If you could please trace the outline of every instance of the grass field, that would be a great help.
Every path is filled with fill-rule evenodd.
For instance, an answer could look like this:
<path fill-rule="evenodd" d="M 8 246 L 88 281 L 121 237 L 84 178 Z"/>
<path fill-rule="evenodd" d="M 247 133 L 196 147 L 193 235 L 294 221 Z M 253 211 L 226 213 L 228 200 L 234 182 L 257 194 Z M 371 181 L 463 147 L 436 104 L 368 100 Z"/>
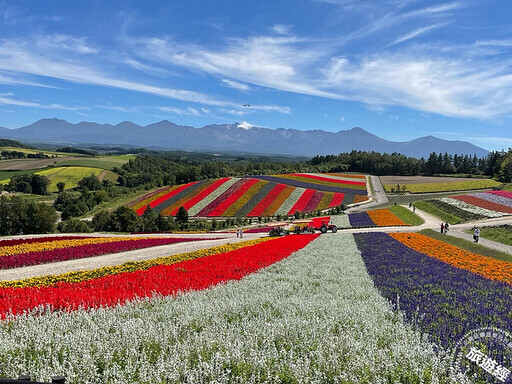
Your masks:
<path fill-rule="evenodd" d="M 69 160 L 64 161 L 59 163 L 60 166 L 74 166 L 89 167 L 105 169 L 109 170 L 115 167 L 120 167 L 131 159 L 135 159 L 135 155 L 119 155 L 117 156 L 108 156 L 85 158 L 81 159 Z"/>
<path fill-rule="evenodd" d="M 424 223 L 424 220 L 417 215 L 412 212 L 407 208 L 399 205 L 394 205 L 390 207 L 389 206 L 389 210 L 396 216 L 403 221 L 403 222 L 412 226 L 416 226 L 420 225 Z"/>
<path fill-rule="evenodd" d="M 434 231 L 430 229 L 426 229 L 419 232 L 419 233 L 444 242 L 458 247 L 467 251 L 488 257 L 503 261 L 512 262 L 512 255 L 507 253 L 488 248 L 479 244 L 467 240 L 444 234 Z"/>
<path fill-rule="evenodd" d="M 58 167 L 36 172 L 36 174 L 43 175 L 50 179 L 50 184 L 48 188 L 49 192 L 57 192 L 57 183 L 62 182 L 66 183 L 66 188 L 73 188 L 77 186 L 78 181 L 92 174 L 99 176 L 103 172 L 101 168 L 83 167 Z"/>
<path fill-rule="evenodd" d="M 437 217 L 442 221 L 451 224 L 456 224 L 462 222 L 463 220 L 461 217 L 457 216 L 439 208 L 428 202 L 424 201 L 418 201 L 414 203 L 417 208 Z"/>

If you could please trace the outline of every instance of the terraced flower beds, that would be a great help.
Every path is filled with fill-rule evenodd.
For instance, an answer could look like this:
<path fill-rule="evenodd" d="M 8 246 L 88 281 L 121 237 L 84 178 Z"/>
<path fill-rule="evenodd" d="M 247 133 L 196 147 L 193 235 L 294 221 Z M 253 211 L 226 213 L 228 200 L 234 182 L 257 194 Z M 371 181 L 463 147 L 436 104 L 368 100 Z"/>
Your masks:
<path fill-rule="evenodd" d="M 439 199 L 443 202 L 456 207 L 462 210 L 484 217 L 499 217 L 512 214 L 512 197 L 509 192 L 503 191 L 492 191 L 488 192 L 485 192 L 461 195 L 454 196 L 450 198 L 445 198 Z"/>
<path fill-rule="evenodd" d="M 437 355 L 429 342 L 391 310 L 387 301 L 380 296 L 366 270 L 352 235 L 339 234 L 335 236 L 321 236 L 286 260 L 237 281 L 220 284 L 210 289 L 151 299 L 138 299 L 126 305 L 86 310 L 52 312 L 50 308 L 0 322 L 0 363 L 3 375 L 14 377 L 21 367 L 29 367 L 34 378 L 43 379 L 50 372 L 63 372 L 69 382 L 103 383 L 107 382 L 126 383 L 270 382 L 293 383 L 454 383 L 448 379 L 449 364 Z M 194 277 L 197 272 L 207 282 L 210 278 L 202 274 L 205 268 L 195 269 L 184 264 L 174 266 L 173 276 L 188 276 L 192 286 L 201 279 Z M 283 250 L 287 237 L 262 243 L 272 250 Z M 254 255 L 249 255 L 251 247 L 246 248 L 246 255 L 261 260 L 258 245 L 254 245 Z M 222 260 L 243 260 L 245 255 L 232 255 Z M 234 263 L 233 267 L 247 271 L 245 264 Z M 293 237 L 294 242 L 301 238 L 315 238 L 306 235 Z M 105 285 L 105 295 L 115 291 Z M 192 260 L 198 263 L 216 256 Z M 57 304 L 67 308 L 64 299 Z M 85 285 L 83 294 L 90 292 Z"/>
<path fill-rule="evenodd" d="M 7 269 L 53 262 L 78 259 L 139 249 L 163 245 L 173 244 L 183 242 L 204 240 L 200 238 L 169 238 L 164 237 L 160 238 L 150 237 L 96 237 L 64 239 L 56 238 L 46 238 L 42 237 L 39 242 L 22 243 L 0 246 L 0 269 Z"/>
<path fill-rule="evenodd" d="M 138 215 L 142 215 L 148 205 L 156 212 L 167 216 L 176 215 L 179 207 L 183 206 L 188 212 L 190 216 L 203 217 L 250 217 L 284 215 L 293 215 L 296 211 L 305 212 L 324 210 L 344 204 L 358 203 L 367 200 L 366 182 L 364 177 L 329 174 L 288 174 L 276 176 L 256 176 L 244 178 L 225 178 L 217 180 L 203 181 L 161 189 L 140 198 L 128 205 L 136 211 Z"/>
<path fill-rule="evenodd" d="M 4 318 L 10 313 L 19 314 L 42 305 L 48 306 L 54 310 L 75 310 L 79 308 L 96 308 L 115 305 L 139 298 L 161 295 L 166 296 L 189 290 L 201 290 L 224 281 L 237 280 L 248 274 L 272 264 L 286 257 L 305 246 L 319 235 L 306 235 L 268 240 L 253 240 L 242 244 L 230 245 L 210 250 L 200 251 L 137 263 L 130 262 L 117 267 L 106 267 L 91 271 L 72 272 L 56 276 L 52 275 L 19 281 L 0 282 L 0 317 Z"/>

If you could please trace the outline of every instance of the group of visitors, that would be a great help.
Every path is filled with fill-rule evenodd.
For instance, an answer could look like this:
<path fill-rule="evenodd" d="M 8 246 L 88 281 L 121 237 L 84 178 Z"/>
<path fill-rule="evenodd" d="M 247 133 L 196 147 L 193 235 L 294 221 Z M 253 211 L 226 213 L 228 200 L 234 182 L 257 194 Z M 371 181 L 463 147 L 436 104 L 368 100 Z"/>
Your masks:
<path fill-rule="evenodd" d="M 236 232 L 237 238 L 242 238 L 243 236 L 243 230 L 241 229 L 237 229 Z"/>
<path fill-rule="evenodd" d="M 449 227 L 449 223 L 447 222 L 445 223 L 441 223 L 440 225 L 441 229 L 441 233 L 448 233 Z"/>

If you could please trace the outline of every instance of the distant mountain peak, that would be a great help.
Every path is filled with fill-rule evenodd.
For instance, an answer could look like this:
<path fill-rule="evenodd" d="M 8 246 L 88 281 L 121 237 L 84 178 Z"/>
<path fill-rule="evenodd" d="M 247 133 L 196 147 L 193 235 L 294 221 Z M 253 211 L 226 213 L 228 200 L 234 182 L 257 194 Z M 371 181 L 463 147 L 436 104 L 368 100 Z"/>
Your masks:
<path fill-rule="evenodd" d="M 488 151 L 467 142 L 459 141 L 450 141 L 428 136 L 405 142 L 387 141 L 359 127 L 339 131 L 335 133 L 317 129 L 307 130 L 288 129 L 282 128 L 274 129 L 259 127 L 246 121 L 236 122 L 232 124 L 213 124 L 198 128 L 181 125 L 165 120 L 142 127 L 130 121 L 124 121 L 116 125 L 87 122 L 72 124 L 64 120 L 55 118 L 40 120 L 27 126 L 15 129 L 0 129 L 2 137 L 30 142 L 55 142 L 71 144 L 132 145 L 148 148 L 182 150 L 269 154 L 308 156 L 336 154 L 358 150 L 385 153 L 399 153 L 409 156 L 426 158 L 433 152 L 440 153 L 477 155 L 479 157 L 487 156 Z"/>

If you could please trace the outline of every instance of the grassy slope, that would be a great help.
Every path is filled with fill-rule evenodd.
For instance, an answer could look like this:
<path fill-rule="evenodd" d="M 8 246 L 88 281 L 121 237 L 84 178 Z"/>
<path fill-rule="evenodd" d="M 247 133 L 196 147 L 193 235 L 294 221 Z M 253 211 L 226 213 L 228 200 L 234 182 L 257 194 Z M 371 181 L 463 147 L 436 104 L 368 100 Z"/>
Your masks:
<path fill-rule="evenodd" d="M 412 226 L 416 226 L 420 225 L 424 223 L 424 220 L 412 212 L 408 209 L 402 206 L 398 205 L 394 205 L 389 208 L 390 211 L 396 216 L 404 222 Z"/>
<path fill-rule="evenodd" d="M 100 204 L 96 206 L 89 212 L 82 216 L 82 218 L 87 217 L 93 216 L 99 212 L 103 210 L 112 211 L 119 207 L 119 206 L 126 205 L 136 199 L 148 193 L 148 191 L 144 190 L 139 190 L 126 195 L 121 196 L 114 198 L 111 200 Z"/>
<path fill-rule="evenodd" d="M 468 240 L 463 239 L 444 234 L 434 231 L 430 229 L 426 229 L 419 232 L 422 234 L 430 237 L 458 247 L 467 251 L 488 257 L 503 261 L 512 262 L 512 255 L 492 249 L 486 247 Z"/>
<path fill-rule="evenodd" d="M 438 208 L 427 202 L 423 201 L 418 201 L 413 204 L 418 208 L 430 214 L 440 218 L 441 221 L 446 222 L 450 224 L 456 224 L 462 222 L 462 218 L 447 212 Z"/>

